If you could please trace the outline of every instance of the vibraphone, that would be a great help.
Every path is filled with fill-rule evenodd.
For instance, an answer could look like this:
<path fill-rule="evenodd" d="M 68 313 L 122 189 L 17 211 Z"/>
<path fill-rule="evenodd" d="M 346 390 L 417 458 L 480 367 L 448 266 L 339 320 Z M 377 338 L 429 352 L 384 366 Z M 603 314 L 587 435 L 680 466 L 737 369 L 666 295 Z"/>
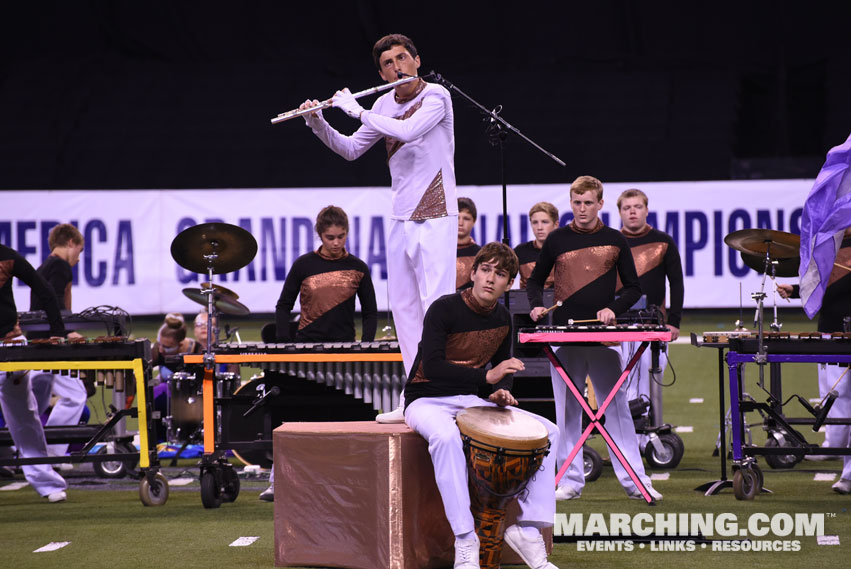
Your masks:
<path fill-rule="evenodd" d="M 333 343 L 236 343 L 220 344 L 214 348 L 215 364 L 237 364 L 287 374 L 333 387 L 372 406 L 375 410 L 396 408 L 406 379 L 398 342 L 376 341 L 372 342 Z M 208 408 L 205 390 L 204 424 L 212 424 L 214 410 L 212 405 Z M 184 364 L 204 364 L 204 355 L 184 355 Z M 215 443 L 209 439 L 205 428 L 205 452 L 212 452 Z"/>
<path fill-rule="evenodd" d="M 82 449 L 70 454 L 70 462 L 92 462 L 137 460 L 145 473 L 141 483 L 140 496 L 145 505 L 159 505 L 166 502 L 168 494 L 167 482 L 158 471 L 159 465 L 155 449 L 150 447 L 152 389 L 150 385 L 151 373 L 151 346 L 148 340 L 130 341 L 120 337 L 103 337 L 92 341 L 69 342 L 37 341 L 27 344 L 0 344 L 0 371 L 11 372 L 30 370 L 47 370 L 53 373 L 88 374 L 114 390 L 114 401 L 118 410 L 109 421 L 92 432 L 90 427 L 56 427 L 57 437 L 52 436 L 53 428 L 46 429 L 47 442 L 77 442 L 73 432 L 80 431 L 91 435 Z M 88 454 L 94 445 L 108 437 L 115 437 L 117 432 L 123 434 L 125 417 L 138 417 L 139 425 L 140 453 L 125 452 L 103 455 Z M 0 460 L 0 465 L 48 464 L 68 461 L 55 457 L 43 458 L 21 458 Z M 126 380 L 135 381 L 137 407 L 126 410 L 123 394 L 118 395 L 119 389 L 124 390 Z"/>
<path fill-rule="evenodd" d="M 729 387 L 731 395 L 732 449 L 734 465 L 734 489 L 737 499 L 751 499 L 762 490 L 762 475 L 752 457 L 756 455 L 792 456 L 799 460 L 808 454 L 847 455 L 850 451 L 846 448 L 827 448 L 808 443 L 805 437 L 793 428 L 791 424 L 810 424 L 816 431 L 822 423 L 851 424 L 851 418 L 825 419 L 827 409 L 812 408 L 801 396 L 796 397 L 814 417 L 793 420 L 782 415 L 779 366 L 785 363 L 819 363 L 845 365 L 851 364 L 851 333 L 824 334 L 817 332 L 785 333 L 768 332 L 763 335 L 762 345 L 764 350 L 760 352 L 760 341 L 756 334 L 729 338 L 729 351 L 726 358 L 729 372 Z M 742 380 L 744 366 L 749 363 L 772 366 L 778 372 L 772 376 L 772 386 L 767 404 L 744 398 Z M 762 448 L 744 445 L 745 413 L 751 411 L 760 411 L 765 415 L 770 442 L 774 441 L 773 445 Z M 771 430 L 776 430 L 784 435 L 782 443 L 771 436 Z M 842 381 L 851 381 L 847 376 Z"/>
<path fill-rule="evenodd" d="M 662 341 L 667 342 L 671 340 L 671 332 L 667 327 L 653 324 L 624 324 L 611 326 L 602 325 L 545 326 L 520 329 L 518 333 L 518 342 L 523 343 L 541 343 L 550 362 L 565 382 L 568 388 L 590 419 L 589 423 L 556 476 L 556 485 L 563 477 L 572 461 L 594 429 L 599 431 L 618 461 L 622 464 L 648 503 L 653 503 L 653 499 L 607 431 L 601 421 L 606 410 L 638 361 L 650 343 Z M 552 344 L 562 345 L 596 343 L 621 342 L 626 341 L 641 343 L 605 400 L 594 413 L 567 373 L 552 349 Z"/>

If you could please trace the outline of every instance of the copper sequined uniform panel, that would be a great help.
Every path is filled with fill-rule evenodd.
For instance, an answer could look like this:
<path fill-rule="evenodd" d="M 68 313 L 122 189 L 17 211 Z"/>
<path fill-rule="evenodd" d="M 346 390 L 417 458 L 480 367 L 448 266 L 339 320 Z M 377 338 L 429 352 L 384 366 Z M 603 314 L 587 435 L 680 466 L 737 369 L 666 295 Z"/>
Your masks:
<path fill-rule="evenodd" d="M 624 236 L 619 232 L 601 224 L 594 230 L 587 232 L 575 230 L 572 224 L 557 229 L 550 233 L 541 250 L 535 267 L 527 283 L 527 292 L 531 307 L 543 306 L 542 297 L 543 286 L 550 273 L 554 269 L 555 297 L 564 304 L 553 312 L 553 323 L 565 325 L 571 319 L 594 319 L 600 309 L 609 308 L 617 315 L 629 309 L 642 296 L 633 260 Z M 624 292 L 619 298 L 615 298 L 615 289 L 618 277 L 625 283 Z"/>
<path fill-rule="evenodd" d="M 290 269 L 276 308 L 276 332 L 278 341 L 296 340 L 309 342 L 342 341 L 355 341 L 355 298 L 360 299 L 363 324 L 363 341 L 370 341 L 374 338 L 377 322 L 377 309 L 371 277 L 365 263 L 356 257 L 348 254 L 338 259 L 325 258 L 315 251 L 299 257 Z M 301 313 L 295 338 L 290 338 L 290 313 L 298 296 L 301 307 Z"/>
<path fill-rule="evenodd" d="M 527 281 L 533 271 L 539 255 L 540 249 L 535 246 L 536 242 L 533 240 L 517 246 L 514 250 L 518 257 L 519 263 L 519 271 L 520 283 L 519 288 L 523 289 L 527 288 Z M 545 281 L 544 288 L 554 288 L 554 276 L 552 271 Z"/>
<path fill-rule="evenodd" d="M 679 252 L 672 238 L 665 233 L 649 227 L 635 235 L 625 235 L 631 250 L 636 267 L 642 292 L 647 296 L 647 304 L 661 307 L 666 315 L 667 323 L 679 328 L 684 300 L 684 283 L 682 266 Z M 666 307 L 666 289 L 669 290 L 670 305 Z M 617 288 L 620 290 L 620 281 Z"/>
<path fill-rule="evenodd" d="M 476 255 L 481 248 L 478 244 L 472 243 L 467 245 L 458 247 L 456 257 L 456 290 L 471 282 L 471 273 L 474 260 Z"/>
<path fill-rule="evenodd" d="M 510 318 L 507 310 L 499 303 L 485 309 L 469 302 L 473 290 L 468 288 L 461 292 L 441 297 L 430 306 L 425 318 L 423 336 L 411 376 L 405 388 L 405 400 L 406 406 L 420 397 L 437 397 L 453 395 L 476 394 L 486 397 L 491 392 L 501 388 L 510 389 L 512 380 L 510 375 L 494 387 L 486 383 L 487 363 L 497 364 L 510 357 Z"/>
<path fill-rule="evenodd" d="M 302 309 L 299 325 L 300 330 L 308 326 L 336 306 L 354 297 L 364 274 L 355 270 L 338 270 L 310 276 L 303 280 L 300 289 L 300 293 Z"/>

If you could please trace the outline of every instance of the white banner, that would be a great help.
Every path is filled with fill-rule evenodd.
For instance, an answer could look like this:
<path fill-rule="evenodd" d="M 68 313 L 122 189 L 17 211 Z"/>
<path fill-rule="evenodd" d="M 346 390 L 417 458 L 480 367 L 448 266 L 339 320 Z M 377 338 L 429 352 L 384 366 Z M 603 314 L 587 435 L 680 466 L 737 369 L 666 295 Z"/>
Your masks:
<path fill-rule="evenodd" d="M 47 236 L 51 226 L 65 221 L 78 225 L 86 240 L 85 250 L 75 270 L 73 310 L 99 305 L 119 306 L 132 314 L 156 314 L 172 311 L 194 314 L 199 307 L 181 293 L 184 288 L 195 287 L 206 277 L 181 269 L 169 254 L 172 241 L 181 230 L 199 223 L 219 221 L 241 226 L 256 237 L 259 252 L 249 265 L 234 273 L 214 276 L 214 281 L 235 291 L 252 312 L 273 312 L 289 267 L 297 257 L 317 247 L 318 240 L 313 229 L 316 213 L 331 203 L 346 209 L 350 220 L 349 251 L 366 262 L 372 273 L 379 309 L 387 309 L 385 243 L 389 228 L 390 195 L 388 188 L 313 188 L 291 189 L 56 191 L 7 191 L 0 194 L 0 242 L 17 250 L 37 267 L 48 254 Z M 755 227 L 798 233 L 804 200 L 812 185 L 812 180 L 746 181 L 606 184 L 602 221 L 619 229 L 616 201 L 621 191 L 637 186 L 650 196 L 650 223 L 672 235 L 679 247 L 685 275 L 686 308 L 738 307 L 740 283 L 748 306 L 751 292 L 760 290 L 762 277 L 744 265 L 738 253 L 723 244 L 723 237 L 734 230 Z M 570 220 L 568 185 L 511 185 L 508 190 L 509 237 L 512 246 L 532 239 L 527 215 L 530 206 L 539 201 L 551 201 L 560 211 L 562 224 Z M 474 199 L 479 215 L 473 234 L 478 244 L 502 239 L 502 189 L 497 186 L 459 186 L 458 195 Z M 29 309 L 29 290 L 21 283 L 14 287 L 19 311 Z"/>

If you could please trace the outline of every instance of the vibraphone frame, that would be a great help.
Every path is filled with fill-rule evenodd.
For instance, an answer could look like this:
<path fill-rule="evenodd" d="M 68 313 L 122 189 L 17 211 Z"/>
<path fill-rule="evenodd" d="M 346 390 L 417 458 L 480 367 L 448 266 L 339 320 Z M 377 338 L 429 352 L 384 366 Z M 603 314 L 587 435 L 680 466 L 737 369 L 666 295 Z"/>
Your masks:
<path fill-rule="evenodd" d="M 611 437 L 601 421 L 606 410 L 640 358 L 651 342 L 663 341 L 668 343 L 672 338 L 670 330 L 662 331 L 643 330 L 639 331 L 596 331 L 589 328 L 587 331 L 579 330 L 559 334 L 558 332 L 525 332 L 521 330 L 518 336 L 519 343 L 542 343 L 546 355 L 557 372 L 565 382 L 570 392 L 578 402 L 591 421 L 585 429 L 556 476 L 556 486 L 564 475 L 575 457 L 581 451 L 584 444 L 594 429 L 598 430 L 617 459 L 623 466 L 648 504 L 656 504 L 642 482 Z M 593 343 L 606 342 L 625 342 L 623 341 L 640 342 L 639 346 L 602 404 L 594 412 L 567 373 L 552 349 L 552 344 Z"/>
<path fill-rule="evenodd" d="M 759 455 L 789 455 L 804 456 L 812 454 L 827 455 L 851 455 L 851 449 L 836 447 L 823 447 L 808 443 L 803 435 L 791 426 L 791 422 L 778 412 L 775 405 L 744 400 L 742 380 L 745 365 L 749 363 L 758 363 L 760 357 L 764 357 L 764 364 L 805 363 L 851 364 L 851 353 L 841 354 L 819 353 L 815 354 L 793 353 L 768 353 L 763 355 L 736 351 L 740 346 L 734 339 L 726 356 L 729 373 L 729 385 L 731 404 L 732 453 L 734 473 L 734 487 L 737 499 L 750 499 L 762 489 L 762 477 L 758 475 L 758 487 L 755 492 L 749 493 L 740 490 L 742 482 L 735 479 L 751 475 L 749 471 L 755 467 L 752 457 Z M 795 439 L 799 446 L 767 447 L 746 446 L 743 444 L 745 425 L 745 413 L 757 410 L 764 412 L 774 421 Z M 814 424 L 815 420 L 794 420 L 799 424 Z M 851 380 L 846 377 L 843 381 Z"/>

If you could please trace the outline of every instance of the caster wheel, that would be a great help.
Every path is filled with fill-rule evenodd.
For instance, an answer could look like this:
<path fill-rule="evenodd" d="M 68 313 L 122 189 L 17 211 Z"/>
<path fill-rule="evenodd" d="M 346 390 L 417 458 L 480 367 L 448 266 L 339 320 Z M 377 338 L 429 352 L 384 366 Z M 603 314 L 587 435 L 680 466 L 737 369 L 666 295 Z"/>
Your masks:
<path fill-rule="evenodd" d="M 222 496 L 221 496 L 214 471 L 211 469 L 204 472 L 201 476 L 200 482 L 201 484 L 201 497 L 203 506 L 208 509 L 219 508 L 222 502 Z"/>
<path fill-rule="evenodd" d="M 240 489 L 240 483 L 237 472 L 235 470 L 232 466 L 229 465 L 223 468 L 224 488 L 221 493 L 222 502 L 234 502 L 238 497 Z"/>
<path fill-rule="evenodd" d="M 95 474 L 100 478 L 116 479 L 125 477 L 128 473 L 134 469 L 138 461 L 135 459 L 129 459 L 125 460 L 121 460 L 97 462 L 92 463 Z M 138 453 L 134 446 L 125 443 L 109 443 L 98 450 L 97 455 L 119 453 Z"/>
<path fill-rule="evenodd" d="M 760 491 L 761 487 L 761 471 L 757 472 L 748 467 L 739 468 L 734 474 L 733 479 L 733 488 L 735 496 L 738 500 L 753 500 Z"/>
<path fill-rule="evenodd" d="M 603 462 L 601 457 L 595 449 L 588 447 L 583 447 L 583 455 L 584 477 L 586 482 L 591 482 L 597 480 L 601 475 L 603 467 Z"/>
<path fill-rule="evenodd" d="M 788 469 L 793 468 L 796 464 L 802 460 L 803 456 L 797 456 L 793 454 L 787 455 L 765 455 L 764 458 L 767 464 L 773 469 Z M 766 441 L 766 448 L 780 448 L 790 446 L 787 440 L 781 437 L 779 441 L 771 432 Z"/>
<path fill-rule="evenodd" d="M 655 469 L 674 469 L 680 462 L 684 453 L 684 444 L 681 438 L 677 434 L 669 432 L 659 435 L 659 442 L 662 446 L 661 450 L 657 449 L 653 442 L 648 442 L 644 451 L 644 456 L 648 466 Z"/>
<path fill-rule="evenodd" d="M 169 488 L 167 480 L 161 473 L 157 473 L 154 477 L 153 483 L 148 483 L 148 476 L 143 476 L 140 482 L 139 492 L 142 503 L 146 506 L 161 506 L 167 501 L 169 493 Z"/>

